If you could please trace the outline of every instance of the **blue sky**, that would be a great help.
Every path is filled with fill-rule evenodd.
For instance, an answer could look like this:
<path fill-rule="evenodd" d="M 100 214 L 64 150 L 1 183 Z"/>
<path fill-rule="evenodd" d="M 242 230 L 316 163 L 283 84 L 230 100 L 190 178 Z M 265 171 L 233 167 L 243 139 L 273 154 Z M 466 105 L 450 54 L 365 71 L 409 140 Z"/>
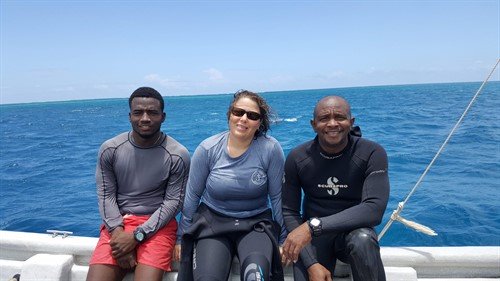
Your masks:
<path fill-rule="evenodd" d="M 357 86 L 450 82 L 482 81 L 500 56 L 500 0 L 442 1 L 237 1 L 1 1 L 1 69 L 1 92 L 0 103 L 14 103 L 82 99 L 128 97 L 135 88 L 146 85 L 156 88 L 164 95 L 184 95 L 230 93 L 242 88 L 260 92 Z M 492 79 L 499 80 L 500 76 L 498 69 Z"/>

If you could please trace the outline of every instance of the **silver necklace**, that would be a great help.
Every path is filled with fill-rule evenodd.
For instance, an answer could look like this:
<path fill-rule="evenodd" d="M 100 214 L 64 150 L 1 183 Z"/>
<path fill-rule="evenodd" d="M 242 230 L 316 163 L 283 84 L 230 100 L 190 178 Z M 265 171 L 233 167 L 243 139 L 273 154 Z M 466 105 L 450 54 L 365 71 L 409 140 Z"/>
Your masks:
<path fill-rule="evenodd" d="M 334 159 L 336 159 L 342 156 L 343 154 L 342 152 L 341 154 L 334 156 L 328 156 L 324 154 L 320 151 L 320 154 L 323 158 L 331 160 Z"/>

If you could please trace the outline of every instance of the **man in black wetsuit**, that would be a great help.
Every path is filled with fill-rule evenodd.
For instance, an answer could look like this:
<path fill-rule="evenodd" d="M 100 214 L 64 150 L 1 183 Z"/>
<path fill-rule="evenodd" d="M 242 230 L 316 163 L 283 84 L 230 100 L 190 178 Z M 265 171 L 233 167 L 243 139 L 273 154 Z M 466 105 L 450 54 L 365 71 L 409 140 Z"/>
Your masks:
<path fill-rule="evenodd" d="M 388 163 L 386 151 L 378 144 L 350 133 L 354 123 L 349 104 L 345 99 L 337 96 L 327 96 L 317 103 L 311 124 L 317 135 L 314 139 L 298 146 L 289 153 L 285 165 L 285 179 L 282 192 L 283 215 L 289 234 L 283 246 L 283 258 L 294 262 L 294 277 L 296 281 L 305 280 L 332 280 L 335 263 L 337 258 L 351 265 L 354 280 L 386 280 L 376 233 L 373 228 L 380 223 L 388 202 L 389 192 Z M 301 201 L 303 205 L 303 214 L 301 215 Z M 303 203 L 301 190 L 304 192 Z"/>

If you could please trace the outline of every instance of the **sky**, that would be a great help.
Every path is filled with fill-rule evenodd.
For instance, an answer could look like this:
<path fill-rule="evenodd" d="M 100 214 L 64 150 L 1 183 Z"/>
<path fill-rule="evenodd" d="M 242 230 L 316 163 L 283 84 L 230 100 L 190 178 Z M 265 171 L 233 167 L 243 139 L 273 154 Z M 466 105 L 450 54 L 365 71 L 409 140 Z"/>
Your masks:
<path fill-rule="evenodd" d="M 242 88 L 258 92 L 382 85 L 483 81 L 500 57 L 500 0 L 447 1 L 443 0 L 353 1 L 278 1 L 274 0 L 234 1 L 82 1 L 46 1 L 0 0 L 0 104 L 106 98 L 126 98 L 139 86 L 151 86 L 165 96 L 233 93 Z M 498 68 L 491 79 L 500 80 Z"/>

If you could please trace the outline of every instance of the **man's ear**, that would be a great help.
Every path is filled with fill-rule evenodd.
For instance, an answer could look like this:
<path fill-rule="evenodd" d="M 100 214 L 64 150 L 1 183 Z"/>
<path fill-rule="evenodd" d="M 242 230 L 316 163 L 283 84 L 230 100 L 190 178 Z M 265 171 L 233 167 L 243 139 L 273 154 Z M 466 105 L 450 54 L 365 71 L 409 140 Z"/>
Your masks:
<path fill-rule="evenodd" d="M 310 120 L 310 124 L 314 132 L 315 131 L 316 133 L 315 126 L 315 121 L 316 120 L 312 119 Z"/>
<path fill-rule="evenodd" d="M 162 114 L 162 119 L 161 123 L 163 123 L 166 119 L 166 114 L 164 111 Z"/>

